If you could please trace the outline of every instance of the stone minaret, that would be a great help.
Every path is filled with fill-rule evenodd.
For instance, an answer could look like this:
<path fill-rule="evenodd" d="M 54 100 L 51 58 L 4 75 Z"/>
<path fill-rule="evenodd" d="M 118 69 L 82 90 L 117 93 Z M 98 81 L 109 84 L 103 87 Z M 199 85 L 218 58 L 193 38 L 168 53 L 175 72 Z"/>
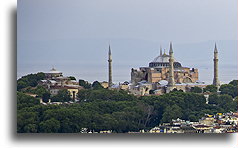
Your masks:
<path fill-rule="evenodd" d="M 162 56 L 162 47 L 160 45 L 160 56 Z"/>
<path fill-rule="evenodd" d="M 220 83 L 218 77 L 218 52 L 216 44 L 215 43 L 214 56 L 214 60 L 213 58 L 214 64 L 214 72 L 213 85 L 215 85 L 218 89 L 220 85 Z"/>
<path fill-rule="evenodd" d="M 170 57 L 169 62 L 170 67 L 169 68 L 169 73 L 168 88 L 168 92 L 173 90 L 175 88 L 174 73 L 174 58 L 173 54 L 172 43 L 170 43 L 170 48 L 169 53 Z"/>
<path fill-rule="evenodd" d="M 109 89 L 112 85 L 112 56 L 110 46 L 109 44 L 108 60 L 109 68 L 109 74 L 108 87 Z"/>

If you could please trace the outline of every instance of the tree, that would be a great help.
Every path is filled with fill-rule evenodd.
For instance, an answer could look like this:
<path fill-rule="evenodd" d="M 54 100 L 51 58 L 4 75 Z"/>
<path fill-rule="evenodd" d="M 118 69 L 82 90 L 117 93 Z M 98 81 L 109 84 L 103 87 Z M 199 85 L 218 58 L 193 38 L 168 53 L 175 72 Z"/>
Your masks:
<path fill-rule="evenodd" d="M 208 85 L 204 88 L 204 92 L 217 92 L 217 87 L 214 85 Z"/>
<path fill-rule="evenodd" d="M 86 89 L 90 89 L 91 88 L 91 84 L 86 81 L 85 81 L 81 79 L 79 81 L 79 85 L 85 88 Z"/>
<path fill-rule="evenodd" d="M 214 104 L 218 105 L 220 103 L 220 99 L 217 94 L 211 94 L 210 96 L 209 94 L 208 103 L 210 104 Z"/>
<path fill-rule="evenodd" d="M 57 133 L 59 131 L 60 127 L 60 122 L 57 120 L 53 118 L 50 119 L 45 121 L 43 121 L 39 124 L 39 128 L 41 133 Z"/>
<path fill-rule="evenodd" d="M 71 100 L 70 92 L 68 91 L 66 90 L 68 89 L 61 89 L 63 90 L 59 90 L 57 95 L 53 96 L 51 100 L 53 101 L 51 102 L 67 102 Z"/>
<path fill-rule="evenodd" d="M 175 104 L 171 106 L 167 106 L 165 110 L 164 111 L 163 116 L 161 121 L 163 122 L 161 123 L 170 122 L 171 122 L 173 118 L 174 119 L 181 118 L 182 116 L 182 109 L 177 105 Z"/>
<path fill-rule="evenodd" d="M 213 94 L 209 96 L 209 104 L 216 104 L 218 108 L 222 109 L 227 112 L 233 111 L 237 111 L 237 102 L 234 100 L 233 99 L 230 95 L 225 94 L 221 95 Z"/>
<path fill-rule="evenodd" d="M 38 132 L 37 129 L 37 124 L 26 124 L 28 125 L 24 126 L 24 133 L 37 133 Z"/>
<path fill-rule="evenodd" d="M 42 101 L 46 103 L 49 102 L 50 96 L 51 94 L 48 92 L 47 92 L 43 94 L 42 97 Z"/>
<path fill-rule="evenodd" d="M 129 94 L 125 91 L 121 90 L 119 91 L 115 90 L 101 89 L 91 89 L 87 90 L 80 90 L 78 93 L 78 99 L 79 97 L 81 102 L 84 101 L 88 102 L 99 101 L 123 101 L 127 100 L 127 101 L 136 99 L 135 98 L 135 96 Z"/>
<path fill-rule="evenodd" d="M 37 86 L 35 90 L 32 92 L 38 95 L 40 97 L 44 97 L 42 96 L 46 93 L 49 93 L 47 89 L 42 86 Z"/>
<path fill-rule="evenodd" d="M 24 80 L 20 80 L 18 81 L 17 82 L 17 90 L 20 90 L 27 87 L 28 86 L 27 82 L 23 81 Z"/>
<path fill-rule="evenodd" d="M 220 88 L 221 94 L 227 94 L 233 97 L 237 96 L 237 86 L 235 86 L 231 84 L 223 84 L 223 86 L 222 84 Z"/>
<path fill-rule="evenodd" d="M 21 92 L 17 92 L 17 108 L 19 109 L 27 107 L 31 107 L 35 105 L 39 105 L 40 103 L 39 99 L 29 96 Z"/>
<path fill-rule="evenodd" d="M 93 89 L 102 89 L 103 88 L 101 84 L 97 81 L 94 81 L 92 85 Z"/>
<path fill-rule="evenodd" d="M 193 115 L 189 115 L 189 120 L 193 122 L 198 121 L 198 119 L 195 115 L 191 114 Z"/>
<path fill-rule="evenodd" d="M 37 112 L 31 112 L 22 110 L 18 110 L 17 115 L 17 132 L 20 133 L 33 132 L 37 132 L 38 115 Z"/>
<path fill-rule="evenodd" d="M 29 86 L 34 87 L 36 87 L 38 82 L 39 81 L 44 79 L 45 78 L 45 74 L 42 72 L 40 72 L 36 74 L 29 74 L 25 76 L 24 76 L 17 80 L 17 90 L 19 91 L 24 88 Z"/>
<path fill-rule="evenodd" d="M 238 84 L 238 80 L 232 80 L 232 81 L 228 83 L 234 86 L 237 86 Z"/>
<path fill-rule="evenodd" d="M 71 80 L 76 80 L 76 78 L 72 76 L 67 77 Z"/>
<path fill-rule="evenodd" d="M 236 97 L 235 98 L 236 110 L 238 110 L 238 96 Z"/>
<path fill-rule="evenodd" d="M 192 87 L 190 91 L 196 93 L 202 93 L 202 88 L 195 86 L 196 87 Z"/>
<path fill-rule="evenodd" d="M 233 100 L 231 96 L 226 94 L 222 95 L 220 95 L 219 98 L 220 102 L 219 103 L 219 107 L 223 108 L 226 112 L 227 112 L 234 111 L 232 112 L 237 111 L 237 103 L 236 101 L 234 105 Z"/>
<path fill-rule="evenodd" d="M 180 118 L 184 120 L 197 121 L 206 114 L 215 114 L 219 112 L 223 113 L 231 111 L 237 111 L 237 97 L 233 98 L 229 95 L 225 94 L 220 95 L 216 92 L 211 94 L 209 97 L 209 104 L 206 104 L 205 98 L 202 94 L 198 94 L 189 92 L 171 91 L 173 92 L 158 96 L 146 96 L 136 97 L 123 90 L 95 89 L 84 89 L 79 91 L 80 103 L 56 105 L 41 105 L 38 98 L 35 98 L 27 95 L 22 92 L 17 91 L 17 132 L 23 133 L 28 132 L 32 133 L 35 132 L 50 133 L 54 132 L 67 133 L 76 133 L 80 132 L 82 128 L 87 128 L 87 131 L 94 131 L 111 130 L 114 132 L 127 132 L 132 131 L 137 132 L 142 129 L 146 130 L 156 126 L 160 123 L 169 122 L 173 119 Z M 66 101 L 71 100 L 69 92 L 66 90 L 60 90 L 57 96 L 52 97 L 52 101 Z M 49 94 L 43 93 L 41 88 L 31 89 L 40 92 L 37 94 L 42 94 L 43 99 L 49 97 Z"/>

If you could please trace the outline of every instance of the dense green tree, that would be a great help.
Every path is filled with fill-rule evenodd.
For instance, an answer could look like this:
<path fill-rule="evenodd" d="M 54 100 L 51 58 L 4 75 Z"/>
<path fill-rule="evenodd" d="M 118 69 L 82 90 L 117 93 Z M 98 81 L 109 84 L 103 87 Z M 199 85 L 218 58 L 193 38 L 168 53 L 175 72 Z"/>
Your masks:
<path fill-rule="evenodd" d="M 17 132 L 21 133 L 32 132 L 37 132 L 38 117 L 38 113 L 36 112 L 20 111 L 18 111 L 17 114 Z"/>
<path fill-rule="evenodd" d="M 42 97 L 42 101 L 46 103 L 50 101 L 49 100 L 51 95 L 49 92 L 47 92 L 43 94 Z"/>
<path fill-rule="evenodd" d="M 198 121 L 199 117 L 198 119 L 195 114 L 191 114 L 190 116 L 189 114 L 189 120 L 192 122 Z"/>
<path fill-rule="evenodd" d="M 220 88 L 221 94 L 227 94 L 233 97 L 237 96 L 237 88 L 238 90 L 237 85 L 227 84 L 223 84 L 223 86 L 222 84 Z"/>
<path fill-rule="evenodd" d="M 18 81 L 17 82 L 17 90 L 20 90 L 27 87 L 28 85 L 26 81 L 20 80 Z"/>
<path fill-rule="evenodd" d="M 90 131 L 112 130 L 114 132 L 137 132 L 142 129 L 148 130 L 160 123 L 169 122 L 173 119 L 181 118 L 181 119 L 193 121 L 197 121 L 206 114 L 215 114 L 219 112 L 223 113 L 237 110 L 237 97 L 233 98 L 229 95 L 225 94 L 219 94 L 215 92 L 209 96 L 209 104 L 206 104 L 205 97 L 201 94 L 187 92 L 173 91 L 164 95 L 156 96 L 157 95 L 136 97 L 123 90 L 93 89 L 85 89 L 79 91 L 78 96 L 80 99 L 80 103 L 56 105 L 43 105 L 39 103 L 39 98 L 35 98 L 27 95 L 22 92 L 17 92 L 17 132 L 22 133 L 30 132 L 31 133 L 49 133 L 53 132 L 66 133 L 76 133 L 81 132 L 82 128 L 86 128 Z M 43 98 L 49 98 L 49 94 L 40 87 L 24 87 L 23 91 L 34 91 Z M 53 101 L 66 101 L 71 100 L 68 90 L 63 90 L 57 95 L 52 98 Z"/>
<path fill-rule="evenodd" d="M 238 111 L 238 96 L 234 98 L 236 99 L 234 100 L 236 105 L 236 111 Z"/>
<path fill-rule="evenodd" d="M 85 88 L 86 89 L 90 89 L 92 87 L 91 84 L 86 81 L 85 81 L 81 79 L 79 81 L 79 85 Z"/>
<path fill-rule="evenodd" d="M 47 89 L 42 86 L 37 86 L 35 90 L 32 92 L 38 95 L 40 97 L 44 97 L 42 96 L 46 93 L 50 93 L 49 92 Z"/>
<path fill-rule="evenodd" d="M 230 95 L 224 94 L 225 95 L 220 95 L 219 98 L 219 105 L 218 103 L 219 107 L 223 108 L 226 112 L 234 111 L 233 112 L 237 111 L 237 103 L 236 101 L 234 105 L 233 100 L 233 99 Z"/>
<path fill-rule="evenodd" d="M 218 95 L 214 93 L 214 94 L 209 95 L 208 102 L 210 104 L 214 104 L 218 105 L 220 102 Z"/>
<path fill-rule="evenodd" d="M 120 90 L 121 91 L 114 90 L 102 89 L 96 90 L 98 89 L 92 89 L 88 90 L 80 90 L 78 93 L 78 97 L 79 97 L 81 101 L 85 101 L 89 102 L 102 100 L 107 101 L 107 100 L 114 101 L 116 101 L 131 100 L 135 99 L 135 96 L 131 95 L 129 95 L 126 91 Z"/>
<path fill-rule="evenodd" d="M 234 89 L 234 97 L 238 96 L 238 86 L 235 86 Z"/>
<path fill-rule="evenodd" d="M 203 88 L 204 92 L 217 92 L 217 87 L 214 85 L 207 85 L 204 89 Z"/>
<path fill-rule="evenodd" d="M 92 85 L 92 88 L 95 89 L 102 89 L 103 88 L 101 84 L 97 81 L 94 81 Z"/>
<path fill-rule="evenodd" d="M 173 119 L 181 118 L 182 116 L 182 109 L 177 105 L 175 104 L 171 106 L 167 106 L 164 111 L 162 119 L 162 123 L 165 122 L 171 122 L 172 118 Z"/>
<path fill-rule="evenodd" d="M 17 92 L 17 108 L 20 109 L 26 107 L 30 107 L 35 105 L 39 105 L 40 103 L 39 99 L 29 96 L 21 92 Z"/>
<path fill-rule="evenodd" d="M 196 93 L 202 93 L 202 88 L 195 86 L 196 87 L 192 87 L 190 91 Z"/>
<path fill-rule="evenodd" d="M 57 95 L 53 96 L 51 99 L 52 102 L 67 102 L 71 100 L 70 93 L 71 92 L 67 91 L 67 89 L 61 89 L 63 90 L 59 90 Z"/>
<path fill-rule="evenodd" d="M 238 84 L 238 80 L 232 80 L 232 81 L 228 83 L 234 86 L 237 86 Z"/>
<path fill-rule="evenodd" d="M 37 124 L 26 124 L 28 125 L 24 126 L 23 132 L 26 133 L 37 133 L 38 132 L 37 128 Z"/>
<path fill-rule="evenodd" d="M 39 125 L 39 126 L 40 131 L 38 132 L 45 133 L 55 133 L 59 132 L 60 128 L 60 122 L 57 120 L 53 118 L 50 119 L 45 121 L 42 121 Z"/>
<path fill-rule="evenodd" d="M 24 76 L 17 80 L 17 90 L 19 91 L 24 88 L 29 86 L 34 87 L 36 87 L 38 83 L 38 81 L 43 80 L 45 78 L 45 74 L 41 72 L 40 72 L 36 74 L 31 74 Z"/>
<path fill-rule="evenodd" d="M 225 112 L 236 111 L 237 109 L 237 102 L 234 100 L 233 99 L 230 95 L 225 94 L 221 95 L 213 94 L 209 96 L 209 104 L 214 104 L 218 106 L 218 107 L 223 109 Z"/>

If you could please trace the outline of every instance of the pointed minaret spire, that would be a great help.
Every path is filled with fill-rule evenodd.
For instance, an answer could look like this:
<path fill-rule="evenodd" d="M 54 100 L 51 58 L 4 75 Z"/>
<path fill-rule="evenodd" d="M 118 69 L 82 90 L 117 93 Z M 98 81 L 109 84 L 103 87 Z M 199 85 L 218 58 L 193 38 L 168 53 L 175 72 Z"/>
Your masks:
<path fill-rule="evenodd" d="M 215 44 L 214 53 L 218 53 L 217 46 L 215 42 Z"/>
<path fill-rule="evenodd" d="M 162 47 L 160 45 L 160 56 L 162 56 Z"/>
<path fill-rule="evenodd" d="M 109 88 L 112 86 L 112 57 L 110 45 L 109 43 L 109 48 L 108 57 L 109 71 L 108 85 L 108 89 Z"/>
<path fill-rule="evenodd" d="M 213 85 L 215 85 L 217 88 L 218 90 L 220 86 L 220 82 L 218 78 L 218 52 L 217 47 L 215 42 L 214 55 L 214 60 L 213 58 L 214 64 L 214 72 Z"/>
<path fill-rule="evenodd" d="M 170 42 L 170 48 L 169 53 L 173 53 L 172 44 L 172 42 Z"/>
<path fill-rule="evenodd" d="M 111 55 L 111 51 L 110 44 L 109 45 L 109 55 Z"/>
<path fill-rule="evenodd" d="M 164 48 L 164 56 L 166 54 L 166 50 Z"/>
<path fill-rule="evenodd" d="M 167 92 L 168 92 L 172 91 L 175 87 L 174 74 L 174 59 L 173 55 L 172 42 L 170 42 L 170 46 L 169 55 L 170 56 L 169 61 L 169 76 L 168 83 Z"/>

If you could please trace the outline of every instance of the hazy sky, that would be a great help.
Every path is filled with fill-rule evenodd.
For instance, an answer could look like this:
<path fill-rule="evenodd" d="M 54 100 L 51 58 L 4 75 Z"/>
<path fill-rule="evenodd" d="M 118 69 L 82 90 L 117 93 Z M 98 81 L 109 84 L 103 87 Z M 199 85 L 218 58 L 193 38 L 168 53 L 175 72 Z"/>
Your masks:
<path fill-rule="evenodd" d="M 221 46 L 232 54 L 220 58 L 226 58 L 230 56 L 235 56 L 231 63 L 237 63 L 237 0 L 18 0 L 17 15 L 18 76 L 31 72 L 48 70 L 53 66 L 59 67 L 69 74 L 73 74 L 63 68 L 63 63 L 73 64 L 79 67 L 88 67 L 103 64 L 105 71 L 101 75 L 106 74 L 106 59 L 108 43 L 111 42 L 112 46 L 114 63 L 126 61 L 130 61 L 129 66 L 145 66 L 155 57 L 160 45 L 166 48 L 171 40 L 175 44 L 174 48 L 176 48 L 176 44 L 188 44 L 212 41 L 207 48 L 211 54 L 214 46 L 213 41 L 219 41 Z M 186 52 L 191 49 L 181 50 L 179 59 L 186 59 Z M 222 41 L 235 41 L 235 46 L 225 46 Z M 86 76 L 87 69 L 84 69 L 84 79 L 91 79 Z M 130 68 L 127 67 L 128 70 L 122 71 L 130 75 Z M 79 74 L 81 70 L 75 69 Z M 92 67 L 91 72 L 95 72 Z M 207 57 L 212 57 L 212 54 Z M 187 65 L 192 64 L 188 62 Z M 146 53 L 151 52 L 151 54 Z"/>
<path fill-rule="evenodd" d="M 52 40 L 61 39 L 84 38 L 105 38 L 109 40 L 115 38 L 130 38 L 157 41 L 196 42 L 210 40 L 237 40 L 237 0 L 20 0 L 18 3 L 18 40 Z"/>

